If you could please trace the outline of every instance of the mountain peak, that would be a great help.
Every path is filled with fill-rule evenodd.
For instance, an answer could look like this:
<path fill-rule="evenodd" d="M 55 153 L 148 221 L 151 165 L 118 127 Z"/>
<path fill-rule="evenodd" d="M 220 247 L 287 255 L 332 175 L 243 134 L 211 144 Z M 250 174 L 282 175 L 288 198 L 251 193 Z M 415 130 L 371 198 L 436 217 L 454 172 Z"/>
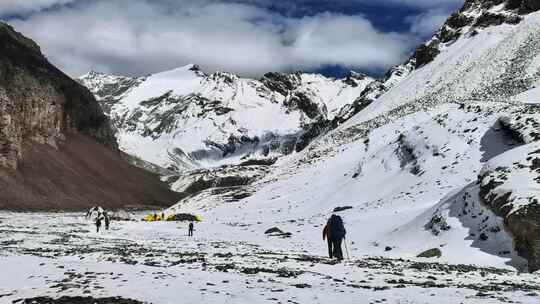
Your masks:
<path fill-rule="evenodd" d="M 90 71 L 83 75 L 78 78 L 81 79 L 91 79 L 98 78 L 104 76 L 108 75 L 107 74 L 100 72 L 98 72 L 94 70 L 90 70 Z"/>

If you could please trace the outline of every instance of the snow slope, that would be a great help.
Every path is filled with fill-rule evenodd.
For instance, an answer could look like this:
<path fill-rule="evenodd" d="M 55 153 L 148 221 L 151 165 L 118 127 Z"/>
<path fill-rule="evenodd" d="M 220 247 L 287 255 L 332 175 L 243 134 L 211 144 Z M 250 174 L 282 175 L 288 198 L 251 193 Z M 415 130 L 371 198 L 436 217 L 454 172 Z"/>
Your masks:
<path fill-rule="evenodd" d="M 496 26 L 484 27 L 464 27 L 462 36 L 458 39 L 445 44 L 441 43 L 438 47 L 440 53 L 428 64 L 414 71 L 413 75 L 406 78 L 368 107 L 353 119 L 349 121 L 348 126 L 372 119 L 389 111 L 402 109 L 411 104 L 415 107 L 428 106 L 450 102 L 466 102 L 471 100 L 486 101 L 517 101 L 537 103 L 536 98 L 528 98 L 527 92 L 534 93 L 540 79 L 540 13 L 536 12 L 525 16 L 523 21 L 517 24 L 503 24 Z M 505 10 L 499 6 L 489 11 Z"/>
<path fill-rule="evenodd" d="M 485 7 L 467 6 L 459 13 L 472 19 L 458 30 L 460 35 L 448 42 L 438 41 L 436 55 L 419 66 L 420 52 L 394 71 L 406 71 L 390 86 L 383 88 L 386 92 L 350 119 L 325 136 L 317 139 L 301 152 L 278 160 L 271 172 L 257 182 L 241 189 L 252 196 L 232 201 L 225 199 L 235 195 L 237 189 L 222 187 L 218 194 L 209 189 L 186 198 L 170 209 L 174 212 L 196 210 L 208 218 L 254 224 L 261 222 L 293 233 L 293 238 L 282 245 L 289 246 L 295 242 L 313 243 L 313 249 L 323 254 L 325 249 L 320 242 L 320 230 L 334 208 L 340 206 L 354 207 L 341 213 L 349 230 L 350 251 L 354 254 L 365 254 L 412 258 L 427 249 L 439 248 L 443 253 L 439 261 L 527 269 L 527 256 L 530 270 L 537 270 L 530 256 L 513 243 L 520 238 L 509 227 L 508 219 L 490 205 L 483 195 L 478 177 L 486 163 L 504 153 L 517 162 L 523 153 L 513 154 L 512 150 L 538 135 L 536 123 L 529 123 L 539 118 L 538 108 L 532 102 L 514 97 L 534 89 L 539 80 L 540 32 L 540 12 L 518 15 L 517 11 L 507 9 L 503 4 L 490 6 L 483 1 L 468 1 L 468 5 L 482 2 Z M 536 189 L 533 179 L 519 179 L 527 184 L 514 188 L 517 194 L 522 189 Z M 516 123 L 522 132 L 509 130 L 507 117 L 520 118 Z M 495 14 L 496 24 L 484 24 Z M 540 217 L 531 217 L 537 224 Z"/>
<path fill-rule="evenodd" d="M 201 171 L 184 171 L 170 180 L 173 188 L 182 192 L 184 198 L 168 212 L 199 212 L 216 224 L 231 223 L 276 226 L 294 235 L 280 245 L 287 247 L 307 243 L 309 249 L 324 255 L 324 247 L 320 243 L 320 228 L 335 207 L 352 206 L 342 213 L 349 231 L 351 253 L 414 258 L 424 250 L 437 248 L 443 251 L 439 261 L 526 269 L 528 264 L 530 270 L 537 269 L 531 257 L 535 246 L 519 246 L 520 235 L 516 234 L 507 215 L 494 208 L 479 177 L 484 166 L 500 155 L 523 162 L 517 147 L 537 140 L 538 112 L 537 103 L 522 96 L 536 92 L 540 77 L 540 12 L 526 1 L 494 1 L 468 0 L 460 11 L 450 17 L 444 26 L 405 63 L 392 69 L 382 81 L 364 81 L 366 77 L 353 74 L 342 80 L 327 79 L 317 75 L 295 74 L 287 75 L 270 73 L 258 82 L 224 73 L 205 75 L 192 66 L 151 76 L 114 99 L 113 113 L 117 113 L 121 145 L 127 151 L 159 164 L 181 168 L 202 167 Z M 291 155 L 298 132 L 310 133 L 303 127 L 315 124 L 322 118 L 341 121 L 324 137 L 315 132 L 306 148 Z M 518 178 L 522 174 L 516 170 L 515 177 L 526 185 L 510 184 L 516 195 L 536 187 L 534 178 Z M 171 88 L 180 79 L 183 86 Z M 254 238 L 247 233 L 242 238 Z"/>
<path fill-rule="evenodd" d="M 254 225 L 261 222 L 268 227 L 277 226 L 284 231 L 292 231 L 294 236 L 282 246 L 293 246 L 296 242 L 313 244 L 311 250 L 323 255 L 325 250 L 320 239 L 320 232 L 325 221 L 335 207 L 348 206 L 354 207 L 339 214 L 344 217 L 349 233 L 350 250 L 353 255 L 380 255 L 413 258 L 422 251 L 440 247 L 444 255 L 438 260 L 453 263 L 471 263 L 479 265 L 504 267 L 508 263 L 520 269 L 524 269 L 524 261 L 518 258 L 512 247 L 512 243 L 501 222 L 495 218 L 485 219 L 491 212 L 479 202 L 477 188 L 471 189 L 484 162 L 514 147 L 517 143 L 502 131 L 498 121 L 500 111 L 510 111 L 505 104 L 488 105 L 479 116 L 476 105 L 461 110 L 458 105 L 442 105 L 430 111 L 412 114 L 375 129 L 355 141 L 344 143 L 325 138 L 313 143 L 306 151 L 281 161 L 275 169 L 261 181 L 252 185 L 253 196 L 236 203 L 223 204 L 222 197 L 203 194 L 182 200 L 171 212 L 184 211 L 201 212 L 204 218 L 215 219 L 220 222 L 237 222 Z M 427 227 L 435 214 L 441 214 L 451 228 L 436 235 Z M 472 208 L 466 215 L 455 212 L 465 204 L 455 193 L 470 193 Z M 479 240 L 483 232 L 488 236 L 487 240 Z"/>

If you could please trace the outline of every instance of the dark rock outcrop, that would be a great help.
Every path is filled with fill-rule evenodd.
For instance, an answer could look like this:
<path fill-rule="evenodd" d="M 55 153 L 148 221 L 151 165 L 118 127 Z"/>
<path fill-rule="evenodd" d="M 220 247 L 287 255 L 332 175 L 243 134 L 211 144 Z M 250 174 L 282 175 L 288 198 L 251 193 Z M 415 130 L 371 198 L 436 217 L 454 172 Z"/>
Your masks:
<path fill-rule="evenodd" d="M 353 209 L 353 207 L 351 206 L 339 206 L 341 207 L 337 207 L 333 209 L 333 212 L 339 212 L 351 209 Z"/>
<path fill-rule="evenodd" d="M 98 298 L 78 296 L 72 297 L 67 296 L 63 296 L 59 298 L 43 297 L 38 297 L 32 298 L 22 299 L 14 301 L 23 304 L 85 304 L 143 304 L 143 302 L 135 300 L 118 297 Z"/>
<path fill-rule="evenodd" d="M 95 98 L 86 88 L 63 73 L 47 61 L 37 44 L 16 31 L 7 24 L 0 23 L 0 208 L 25 210 L 32 209 L 84 209 L 98 202 L 105 207 L 114 208 L 129 205 L 166 205 L 175 203 L 177 195 L 171 192 L 154 176 L 127 164 L 122 158 L 109 122 Z"/>
<path fill-rule="evenodd" d="M 416 59 L 415 64 L 415 68 L 418 68 L 417 69 L 434 60 L 434 59 L 440 52 L 438 46 L 439 48 L 439 41 L 436 39 L 434 40 L 428 44 L 421 45 L 421 46 L 417 48 L 414 56 Z"/>
<path fill-rule="evenodd" d="M 296 141 L 295 148 L 296 152 L 299 152 L 306 148 L 314 139 L 324 134 L 337 127 L 337 121 L 335 120 L 319 119 L 314 122 L 307 125 L 303 127 L 305 131 L 298 137 Z"/>
<path fill-rule="evenodd" d="M 92 137 L 99 142 L 111 148 L 116 148 L 116 140 L 106 117 L 90 92 L 85 88 L 64 74 L 48 62 L 34 42 L 18 33 L 8 25 L 0 23 L 0 112 L 2 116 L 0 123 L 0 164 L 16 169 L 18 161 L 22 158 L 22 146 L 24 139 L 32 139 L 39 142 L 55 145 L 70 133 L 81 133 Z"/>
<path fill-rule="evenodd" d="M 516 10 L 521 14 L 527 14 L 536 11 L 540 10 L 540 2 L 536 0 L 508 0 L 506 4 L 506 9 Z"/>
<path fill-rule="evenodd" d="M 499 216 L 504 219 L 505 226 L 513 237 L 515 248 L 519 255 L 528 260 L 529 270 L 532 272 L 540 269 L 540 199 L 537 185 L 540 184 L 540 147 L 537 141 L 517 148 L 518 152 L 511 150 L 505 153 L 514 153 L 513 157 L 500 160 L 497 166 L 491 166 L 479 177 L 480 185 L 480 197 L 485 204 Z M 517 134 L 520 130 L 514 130 Z"/>
<path fill-rule="evenodd" d="M 498 14 L 486 12 L 477 19 L 474 24 L 475 27 L 483 27 L 494 26 L 504 24 L 518 24 L 522 19 L 519 15 Z"/>
<path fill-rule="evenodd" d="M 269 88 L 273 91 L 280 93 L 281 95 L 288 96 L 289 92 L 295 89 L 300 85 L 301 81 L 300 77 L 301 77 L 299 72 L 291 74 L 288 74 L 271 72 L 265 74 L 261 81 L 263 83 Z"/>
<path fill-rule="evenodd" d="M 288 101 L 285 102 L 285 106 L 290 109 L 297 109 L 301 111 L 308 117 L 311 119 L 314 119 L 320 116 L 322 116 L 322 112 L 318 105 L 314 102 L 305 94 L 301 92 L 295 92 Z"/>
<path fill-rule="evenodd" d="M 443 255 L 442 254 L 441 250 L 437 248 L 433 248 L 425 251 L 419 254 L 417 257 L 426 258 L 439 258 Z"/>
<path fill-rule="evenodd" d="M 358 85 L 357 80 L 363 80 L 367 78 L 368 78 L 368 76 L 364 74 L 355 72 L 354 71 L 350 71 L 345 77 L 342 81 L 343 81 L 343 83 L 347 84 L 353 87 L 357 87 Z"/>

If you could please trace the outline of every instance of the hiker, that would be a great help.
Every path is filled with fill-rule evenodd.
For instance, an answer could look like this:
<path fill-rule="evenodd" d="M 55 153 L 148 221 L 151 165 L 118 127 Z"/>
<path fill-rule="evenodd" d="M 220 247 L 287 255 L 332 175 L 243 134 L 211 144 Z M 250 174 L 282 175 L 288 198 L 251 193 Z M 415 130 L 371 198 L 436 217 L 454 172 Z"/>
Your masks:
<path fill-rule="evenodd" d="M 86 218 L 90 218 L 95 210 L 96 212 L 97 210 L 97 206 L 93 206 L 95 207 L 90 208 L 87 213 L 86 216 Z"/>
<path fill-rule="evenodd" d="M 343 260 L 343 255 L 341 247 L 341 244 L 345 236 L 346 232 L 344 227 L 343 222 L 340 216 L 333 214 L 328 220 L 326 225 L 323 230 L 323 240 L 327 239 L 328 245 L 329 258 L 335 258 L 339 260 Z"/>
<path fill-rule="evenodd" d="M 190 222 L 188 228 L 188 236 L 193 236 L 194 225 L 193 222 Z"/>
<path fill-rule="evenodd" d="M 110 219 L 107 213 L 108 212 L 104 212 L 104 216 L 105 228 L 107 230 L 109 230 L 110 223 Z"/>
<path fill-rule="evenodd" d="M 156 221 L 157 221 L 158 217 L 157 213 L 155 212 L 154 211 L 153 220 Z"/>
<path fill-rule="evenodd" d="M 165 215 L 163 211 L 161 214 L 161 220 L 164 221 L 165 221 Z"/>
<path fill-rule="evenodd" d="M 96 227 L 96 231 L 98 234 L 101 224 L 101 218 L 102 217 L 98 216 L 95 223 Z"/>

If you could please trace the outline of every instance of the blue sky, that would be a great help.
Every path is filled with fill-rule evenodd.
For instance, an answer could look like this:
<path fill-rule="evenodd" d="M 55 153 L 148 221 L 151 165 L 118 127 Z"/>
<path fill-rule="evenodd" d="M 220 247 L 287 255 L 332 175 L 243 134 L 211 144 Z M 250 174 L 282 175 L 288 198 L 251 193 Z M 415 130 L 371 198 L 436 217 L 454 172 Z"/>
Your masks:
<path fill-rule="evenodd" d="M 196 62 L 207 71 L 224 70 L 243 75 L 257 77 L 268 71 L 318 71 L 337 76 L 351 69 L 380 76 L 391 66 L 401 63 L 419 43 L 428 38 L 444 21 L 451 12 L 459 8 L 465 0 L 298 0 L 294 1 L 272 0 L 1 0 L 0 5 L 0 17 L 40 44 L 44 53 L 51 61 L 72 76 L 78 76 L 91 69 L 108 73 L 138 75 L 153 73 Z"/>

